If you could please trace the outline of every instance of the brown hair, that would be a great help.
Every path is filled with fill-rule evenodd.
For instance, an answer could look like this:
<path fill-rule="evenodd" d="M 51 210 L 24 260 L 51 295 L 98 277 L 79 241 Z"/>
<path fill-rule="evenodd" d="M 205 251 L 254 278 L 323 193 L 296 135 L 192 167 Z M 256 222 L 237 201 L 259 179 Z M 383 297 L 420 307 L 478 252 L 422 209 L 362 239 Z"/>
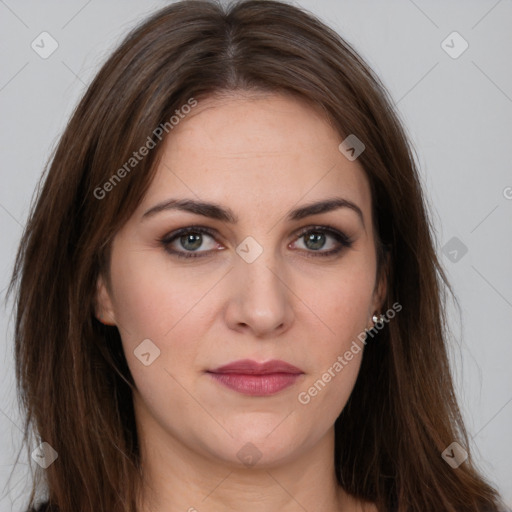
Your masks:
<path fill-rule="evenodd" d="M 411 148 L 388 94 L 376 76 L 345 40 L 310 14 L 293 6 L 274 1 L 248 0 L 224 9 L 208 1 L 183 1 L 165 7 L 132 31 L 102 67 L 74 112 L 42 178 L 18 252 L 9 292 L 16 291 L 15 353 L 18 390 L 26 411 L 25 442 L 29 447 L 31 427 L 41 441 L 48 442 L 59 454 L 57 461 L 35 475 L 29 507 L 34 505 L 39 483 L 44 479 L 50 504 L 60 511 L 135 511 L 142 476 L 132 401 L 133 380 L 128 369 L 117 328 L 100 324 L 93 315 L 97 276 L 108 273 L 109 249 L 113 237 L 140 202 L 156 170 L 159 150 L 151 151 L 101 199 L 97 192 L 178 108 L 191 100 L 233 91 L 265 91 L 296 95 L 320 107 L 342 138 L 353 133 L 367 146 L 358 159 L 368 177 L 372 189 L 373 216 L 378 236 L 379 271 L 383 271 L 385 254 L 389 257 L 386 309 L 398 301 L 404 309 L 367 344 L 355 388 L 335 425 L 335 463 L 337 480 L 350 494 L 376 503 L 380 511 L 456 512 L 496 511 L 501 504 L 498 494 L 476 470 L 452 384 L 446 346 L 448 340 L 444 306 L 448 284 L 434 249 L 432 232 Z M 469 452 L 468 460 L 454 470 L 440 455 L 455 440 Z"/>

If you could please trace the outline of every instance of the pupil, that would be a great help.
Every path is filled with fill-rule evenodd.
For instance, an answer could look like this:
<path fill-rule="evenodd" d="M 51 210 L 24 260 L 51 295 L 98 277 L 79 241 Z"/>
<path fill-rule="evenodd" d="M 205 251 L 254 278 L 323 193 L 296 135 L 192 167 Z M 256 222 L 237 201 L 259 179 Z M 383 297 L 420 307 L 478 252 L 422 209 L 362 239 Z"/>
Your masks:
<path fill-rule="evenodd" d="M 325 239 L 324 241 L 325 235 L 324 233 L 312 233 L 308 235 L 306 235 L 306 239 L 305 242 L 307 247 L 311 249 L 320 249 L 324 245 Z M 310 243 L 308 242 L 312 242 L 312 244 Z"/>
<path fill-rule="evenodd" d="M 181 237 L 180 242 L 181 240 L 182 246 L 186 249 L 191 250 L 195 250 L 199 248 L 201 246 L 202 240 L 201 235 L 199 234 L 189 234 Z M 191 245 L 187 245 L 189 241 L 190 243 L 191 241 Z"/>
<path fill-rule="evenodd" d="M 196 250 L 201 246 L 202 242 L 202 238 L 200 234 L 189 234 L 181 237 L 180 241 L 185 249 L 192 250 Z M 305 242 L 307 247 L 311 249 L 321 249 L 325 242 L 325 233 L 310 233 L 309 235 L 305 235 Z"/>

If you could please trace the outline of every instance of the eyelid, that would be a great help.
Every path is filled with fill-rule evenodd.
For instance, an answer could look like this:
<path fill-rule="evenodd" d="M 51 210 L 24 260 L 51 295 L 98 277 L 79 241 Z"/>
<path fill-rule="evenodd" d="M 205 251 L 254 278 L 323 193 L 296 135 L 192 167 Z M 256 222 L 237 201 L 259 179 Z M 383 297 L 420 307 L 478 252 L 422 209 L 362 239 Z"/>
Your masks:
<path fill-rule="evenodd" d="M 333 256 L 345 249 L 351 247 L 353 240 L 341 230 L 329 224 L 325 224 L 317 225 L 308 225 L 301 228 L 294 232 L 293 239 L 288 245 L 296 241 L 309 232 L 319 232 L 327 234 L 336 240 L 341 247 L 327 251 L 301 250 L 299 251 L 306 253 L 308 257 L 323 257 Z M 209 256 L 213 252 L 217 252 L 217 250 L 197 251 L 178 251 L 167 248 L 170 244 L 180 237 L 188 233 L 195 233 L 206 234 L 215 240 L 219 235 L 216 229 L 198 225 L 192 225 L 177 229 L 159 238 L 158 242 L 163 245 L 165 249 L 169 254 L 186 259 L 191 259 Z"/>
<path fill-rule="evenodd" d="M 305 234 L 311 231 L 316 231 L 325 232 L 334 236 L 338 236 L 342 238 L 346 243 L 352 242 L 351 238 L 345 233 L 341 230 L 329 224 L 323 223 L 325 224 L 309 225 L 304 227 L 295 232 L 294 237 L 299 238 Z"/>
<path fill-rule="evenodd" d="M 160 237 L 157 241 L 165 246 L 169 245 L 176 240 L 188 233 L 196 233 L 205 234 L 209 236 L 213 239 L 219 235 L 217 230 L 197 225 L 191 225 L 181 228 L 177 229 Z M 181 254 L 185 254 L 188 252 L 182 251 L 169 251 L 168 252 Z M 212 251 L 198 251 L 198 252 L 206 254 Z M 189 253 L 194 254 L 190 250 Z"/>

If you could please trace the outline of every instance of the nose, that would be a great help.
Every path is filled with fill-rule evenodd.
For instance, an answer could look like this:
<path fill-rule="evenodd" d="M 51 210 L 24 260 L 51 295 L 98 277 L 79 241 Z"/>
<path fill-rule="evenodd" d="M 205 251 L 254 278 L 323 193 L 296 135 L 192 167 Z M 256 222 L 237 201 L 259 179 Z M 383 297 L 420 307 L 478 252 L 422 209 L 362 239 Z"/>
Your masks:
<path fill-rule="evenodd" d="M 229 302 L 226 309 L 225 316 L 228 326 L 232 329 L 239 332 L 248 332 L 257 338 L 269 338 L 277 335 L 289 329 L 292 324 L 294 316 L 292 300 L 294 296 L 283 269 L 269 251 L 263 251 L 256 261 L 249 263 L 240 258 L 235 264 L 235 268 L 229 274 Z"/>

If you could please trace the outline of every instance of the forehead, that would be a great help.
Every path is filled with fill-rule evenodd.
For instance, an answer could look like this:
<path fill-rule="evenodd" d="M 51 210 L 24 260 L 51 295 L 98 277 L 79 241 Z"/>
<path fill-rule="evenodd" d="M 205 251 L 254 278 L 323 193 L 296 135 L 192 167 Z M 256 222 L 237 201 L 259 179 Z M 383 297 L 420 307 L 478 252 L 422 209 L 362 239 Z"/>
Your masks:
<path fill-rule="evenodd" d="M 358 204 L 367 217 L 370 213 L 371 199 L 367 177 L 357 161 L 349 161 L 338 149 L 342 138 L 317 108 L 293 97 L 276 94 L 253 94 L 211 98 L 200 101 L 191 113 L 183 118 L 164 141 L 159 166 L 140 208 L 145 208 L 153 203 L 172 197 L 194 197 L 224 203 L 229 201 L 233 209 L 242 212 L 245 208 L 254 207 L 270 211 L 299 203 L 322 199 L 329 195 L 341 195 Z"/>

